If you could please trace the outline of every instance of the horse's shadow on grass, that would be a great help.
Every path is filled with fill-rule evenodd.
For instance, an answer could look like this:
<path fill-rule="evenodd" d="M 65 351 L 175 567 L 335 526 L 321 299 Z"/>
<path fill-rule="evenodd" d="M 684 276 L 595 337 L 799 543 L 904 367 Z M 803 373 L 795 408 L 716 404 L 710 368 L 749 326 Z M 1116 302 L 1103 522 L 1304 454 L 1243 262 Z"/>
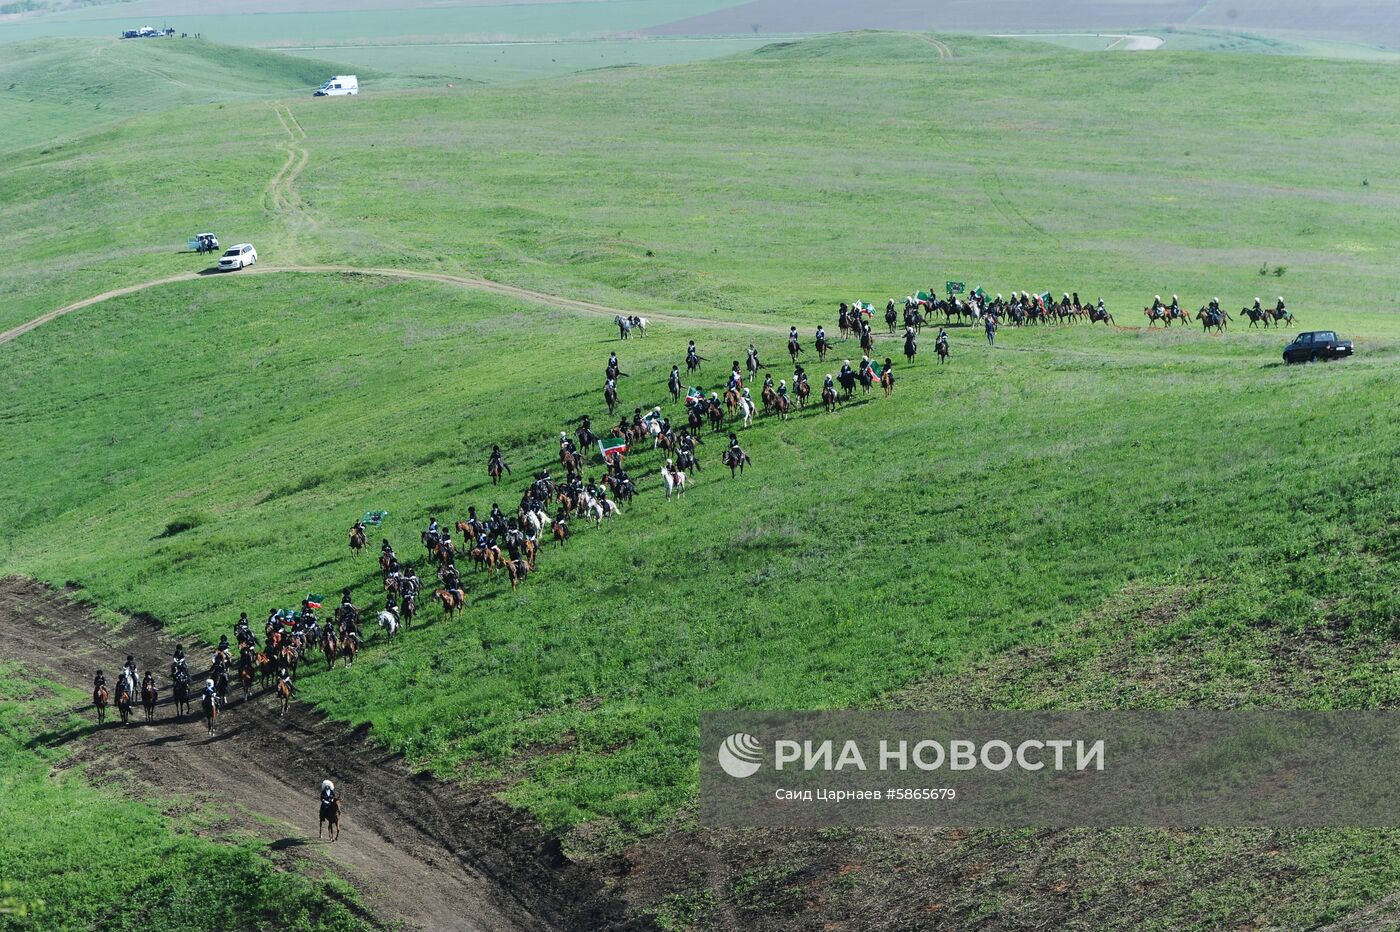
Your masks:
<path fill-rule="evenodd" d="M 216 267 L 211 267 L 199 271 L 197 274 L 202 277 L 215 276 L 223 274 L 222 270 Z"/>

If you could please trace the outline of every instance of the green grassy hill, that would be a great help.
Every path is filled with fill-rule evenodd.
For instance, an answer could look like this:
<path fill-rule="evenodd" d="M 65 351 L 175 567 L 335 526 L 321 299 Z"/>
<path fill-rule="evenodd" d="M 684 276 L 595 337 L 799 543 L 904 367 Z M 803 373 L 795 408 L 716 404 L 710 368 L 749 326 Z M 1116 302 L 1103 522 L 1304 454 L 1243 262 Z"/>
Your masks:
<path fill-rule="evenodd" d="M 284 96 L 307 96 L 329 76 L 345 70 L 327 62 L 187 39 L 124 41 L 117 39 L 41 39 L 5 45 L 0 61 L 0 119 L 6 127 L 0 151 L 53 143 L 99 125 L 141 114 L 159 114 L 162 120 L 180 119 L 166 112 L 176 107 Z M 139 179 L 133 179 L 132 191 L 139 189 Z"/>
<path fill-rule="evenodd" d="M 887 298 L 954 278 L 989 288 L 1103 294 L 1125 328 L 1005 329 L 994 352 L 971 330 L 954 330 L 952 365 L 900 364 L 896 394 L 745 431 L 756 471 L 731 482 L 709 446 L 705 473 L 683 503 L 660 501 L 653 453 L 634 459 L 646 493 L 611 529 L 580 531 L 520 592 L 472 576 L 468 618 L 425 626 L 353 669 L 305 678 L 305 695 L 441 776 L 491 781 L 587 856 L 609 851 L 633 862 L 635 899 L 677 925 L 740 913 L 770 927 L 814 892 L 782 879 L 839 854 L 843 843 L 750 852 L 743 839 L 704 837 L 694 827 L 696 713 L 707 708 L 914 705 L 962 701 L 990 706 L 1243 704 L 1356 708 L 1395 705 L 1397 405 L 1393 166 L 1400 132 L 1372 118 L 1400 76 L 1366 63 L 1165 54 L 1146 59 L 976 45 L 949 62 L 922 40 L 877 34 L 667 69 L 606 72 L 531 86 L 205 110 L 177 123 L 147 116 L 12 159 L 0 172 L 7 220 L 24 209 L 62 224 L 60 238 L 0 223 L 11 324 L 101 289 L 202 267 L 175 250 L 195 225 L 257 243 L 265 266 L 325 262 L 463 272 L 677 317 L 622 345 L 607 319 L 432 283 L 324 273 L 241 275 L 176 283 L 80 310 L 2 346 L 0 501 L 9 547 L 0 569 L 76 586 L 109 610 L 149 612 L 184 632 L 217 638 L 238 616 L 351 584 L 360 603 L 375 599 L 375 567 L 345 551 L 347 525 L 369 508 L 390 510 L 386 534 L 409 555 L 425 521 L 515 502 L 522 475 L 554 462 L 554 437 L 586 411 L 602 424 L 601 369 L 610 348 L 623 354 L 623 406 L 660 403 L 666 373 L 693 337 L 708 357 L 707 385 L 754 339 L 779 377 L 787 325 L 833 327 L 837 300 Z M 1267 874 L 1259 839 L 1190 837 L 1132 835 L 1081 842 L 1102 873 L 1070 877 L 1070 903 L 1132 877 L 1168 876 L 1138 913 L 1104 911 L 1104 925 L 1316 924 L 1390 894 L 1400 874 L 1394 834 L 1318 833 L 1289 846 L 1289 872 Z M 1229 307 L 1283 291 L 1305 327 L 1330 326 L 1358 339 L 1359 358 L 1337 365 L 1283 368 L 1280 332 L 1146 331 L 1138 306 L 1176 290 L 1191 307 L 1218 293 Z M 1004 833 L 982 837 L 976 855 L 1008 871 L 1029 870 L 1056 840 Z M 833 884 L 827 901 L 868 916 L 894 901 L 876 888 Z M 165 181 L 161 202 L 123 200 L 121 180 L 138 164 Z M 492 442 L 502 444 L 517 474 L 502 491 L 487 486 L 483 459 Z M 1278 646 L 1317 646 L 1319 676 L 1289 676 Z M 694 855 L 699 875 L 640 870 L 652 850 Z M 993 908 L 995 888 L 955 904 L 963 923 Z M 1181 895 L 1225 873 L 1234 879 L 1216 902 Z M 1020 653 L 1045 661 L 1004 669 Z M 1069 689 L 1080 674 L 1103 688 Z"/>

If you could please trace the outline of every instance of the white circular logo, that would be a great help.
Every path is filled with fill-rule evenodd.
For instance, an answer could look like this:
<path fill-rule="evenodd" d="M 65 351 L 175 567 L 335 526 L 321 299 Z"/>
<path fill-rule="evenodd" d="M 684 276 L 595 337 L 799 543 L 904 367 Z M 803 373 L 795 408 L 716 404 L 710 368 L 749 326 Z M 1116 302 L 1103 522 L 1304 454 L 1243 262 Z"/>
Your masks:
<path fill-rule="evenodd" d="M 735 733 L 726 738 L 718 750 L 718 761 L 723 771 L 732 778 L 745 778 L 751 776 L 760 769 L 763 755 L 760 741 L 746 733 Z"/>

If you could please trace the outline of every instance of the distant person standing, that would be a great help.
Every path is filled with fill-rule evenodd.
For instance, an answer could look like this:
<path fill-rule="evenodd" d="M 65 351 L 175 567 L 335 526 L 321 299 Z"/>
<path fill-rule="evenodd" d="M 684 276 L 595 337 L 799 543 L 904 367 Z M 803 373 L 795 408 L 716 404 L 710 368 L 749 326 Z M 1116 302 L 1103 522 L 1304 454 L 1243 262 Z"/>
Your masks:
<path fill-rule="evenodd" d="M 995 315 L 987 315 L 984 319 L 984 325 L 986 337 L 989 346 L 994 347 L 996 332 L 998 328 L 998 323 Z"/>

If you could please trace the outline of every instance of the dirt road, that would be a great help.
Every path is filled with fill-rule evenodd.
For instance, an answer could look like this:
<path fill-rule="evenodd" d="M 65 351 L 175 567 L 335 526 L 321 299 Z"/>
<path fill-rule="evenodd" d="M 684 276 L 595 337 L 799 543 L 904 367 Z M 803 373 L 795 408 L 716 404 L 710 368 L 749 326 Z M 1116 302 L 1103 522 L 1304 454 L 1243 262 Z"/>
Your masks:
<path fill-rule="evenodd" d="M 623 921 L 623 905 L 609 896 L 599 877 L 564 857 L 555 841 L 503 803 L 427 777 L 416 776 L 399 760 L 299 703 L 282 719 L 272 696 L 258 690 L 249 704 L 234 696 L 215 736 L 210 739 L 197 715 L 178 721 L 166 689 L 153 724 L 122 725 L 112 714 L 107 725 L 76 737 L 75 760 L 94 763 L 89 775 L 146 781 L 161 795 L 176 793 L 211 801 L 247 829 L 270 838 L 278 849 L 294 848 L 332 863 L 353 882 L 376 920 L 415 928 L 497 930 L 645 928 L 643 923 Z M 20 662 L 44 677 L 87 691 L 95 668 L 107 670 L 109 681 L 129 653 L 143 672 L 150 665 L 162 683 L 174 645 L 155 622 L 133 619 L 113 631 L 61 594 L 23 577 L 0 578 L 0 660 Z M 322 778 L 332 778 L 344 797 L 343 836 L 335 844 L 316 838 L 316 793 Z M 190 650 L 191 657 L 202 660 L 206 652 Z"/>
<path fill-rule="evenodd" d="M 260 264 L 228 275 L 240 276 L 281 273 L 343 273 L 437 282 L 539 304 L 585 315 L 611 318 L 617 315 L 642 315 L 650 320 L 707 325 L 759 332 L 787 332 L 785 327 L 678 314 L 657 313 L 615 308 L 591 302 L 561 297 L 471 276 L 398 269 L 364 268 L 343 265 L 267 266 Z M 51 320 L 113 298 L 177 282 L 222 277 L 218 272 L 186 272 L 114 289 L 61 307 L 0 333 L 0 344 L 7 343 Z"/>

